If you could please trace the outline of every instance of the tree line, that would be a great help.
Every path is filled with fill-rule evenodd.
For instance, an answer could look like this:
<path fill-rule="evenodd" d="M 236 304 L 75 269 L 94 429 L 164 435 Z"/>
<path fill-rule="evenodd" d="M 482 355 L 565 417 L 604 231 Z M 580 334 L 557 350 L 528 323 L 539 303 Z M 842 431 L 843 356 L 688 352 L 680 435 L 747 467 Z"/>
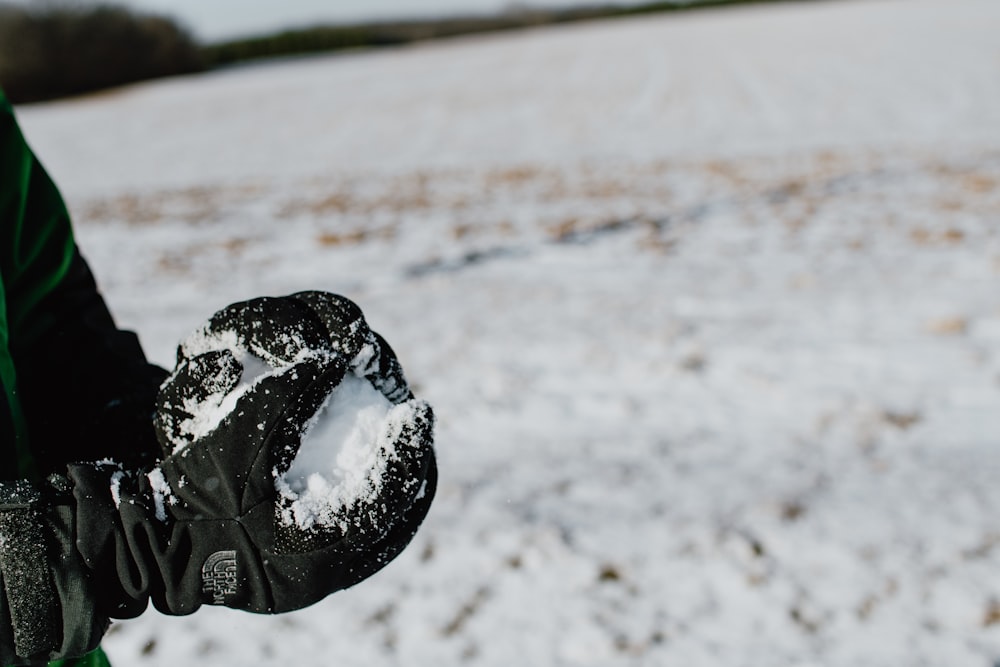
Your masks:
<path fill-rule="evenodd" d="M 153 78 L 186 74 L 254 59 L 362 48 L 401 45 L 419 41 L 595 19 L 762 2 L 777 0 L 679 0 L 559 9 L 516 8 L 494 15 L 361 23 L 349 25 L 320 26 L 204 45 L 199 43 L 185 27 L 168 16 L 135 11 L 111 4 L 92 4 L 59 0 L 23 5 L 0 2 L 0 83 L 11 102 L 22 103 L 69 96 Z"/>

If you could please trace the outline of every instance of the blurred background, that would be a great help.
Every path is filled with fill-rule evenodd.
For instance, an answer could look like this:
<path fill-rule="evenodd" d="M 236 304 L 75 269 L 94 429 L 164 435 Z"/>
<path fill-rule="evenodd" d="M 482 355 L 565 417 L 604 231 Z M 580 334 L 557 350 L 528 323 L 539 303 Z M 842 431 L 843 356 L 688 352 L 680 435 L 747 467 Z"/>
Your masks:
<path fill-rule="evenodd" d="M 237 2 L 230 0 L 211 2 L 148 0 L 127 0 L 119 3 L 91 2 L 87 0 L 6 0 L 0 3 L 0 76 L 9 97 L 16 102 L 28 102 L 81 93 L 145 79 L 198 72 L 223 65 L 263 58 L 368 47 L 391 46 L 433 39 L 616 16 L 679 11 L 696 4 L 701 7 L 746 4 L 760 0 L 714 0 L 585 5 L 564 0 L 542 4 L 506 3 L 501 0 L 390 0 L 328 3 L 317 0 L 296 0 L 282 4 Z"/>
<path fill-rule="evenodd" d="M 68 199 L 79 241 L 121 326 L 137 330 L 151 359 L 170 367 L 177 341 L 219 307 L 252 296 L 325 288 L 353 298 L 398 352 L 415 392 L 436 406 L 440 485 L 436 503 L 409 550 L 373 578 L 301 612 L 270 618 L 206 608 L 185 619 L 148 614 L 114 625 L 105 643 L 114 664 L 565 665 L 1000 665 L 1000 39 L 1000 5 L 993 0 L 866 0 L 607 6 L 409 3 L 321 6 L 305 3 L 13 4 L 0 11 L 0 82 L 15 100 L 24 133 Z"/>
<path fill-rule="evenodd" d="M 573 8 L 583 4 L 621 4 L 636 5 L 640 3 L 576 3 L 569 0 L 558 0 L 542 3 L 516 3 L 503 0 L 372 0 L 365 2 L 354 0 L 330 3 L 319 0 L 292 0 L 279 7 L 273 3 L 220 0 L 208 3 L 191 0 L 122 0 L 118 5 L 140 12 L 168 15 L 191 27 L 199 39 L 213 41 L 264 34 L 293 28 L 310 27 L 320 24 L 364 23 L 379 20 L 421 19 L 432 20 L 448 16 L 475 16 L 483 18 L 502 13 L 517 13 L 521 11 L 561 8 Z M 20 5 L 38 4 L 40 0 L 21 0 Z M 687 5 L 692 3 L 678 2 L 661 4 Z"/>

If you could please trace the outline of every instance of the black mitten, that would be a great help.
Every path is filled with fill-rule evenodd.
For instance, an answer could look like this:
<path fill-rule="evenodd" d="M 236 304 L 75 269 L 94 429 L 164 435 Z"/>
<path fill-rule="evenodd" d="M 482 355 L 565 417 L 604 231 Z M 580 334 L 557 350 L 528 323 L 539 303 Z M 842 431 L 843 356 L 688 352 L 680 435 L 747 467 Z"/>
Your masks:
<path fill-rule="evenodd" d="M 150 598 L 160 611 L 184 615 L 207 603 L 272 614 L 302 608 L 377 571 L 403 549 L 426 514 L 435 489 L 436 473 L 432 444 L 433 416 L 427 404 L 413 400 L 392 350 L 368 328 L 356 306 L 344 298 L 316 292 L 275 299 L 258 299 L 225 308 L 180 346 L 177 368 L 161 389 L 156 427 L 165 458 L 149 471 L 124 470 L 112 462 L 70 465 L 67 487 L 72 493 L 70 530 L 76 530 L 76 549 L 98 616 L 130 617 L 142 612 Z M 349 381 L 377 388 L 390 404 L 375 445 L 368 453 L 374 464 L 360 480 L 365 493 L 348 494 L 344 503 L 303 513 L 296 492 L 285 477 L 310 426 L 334 392 Z"/>

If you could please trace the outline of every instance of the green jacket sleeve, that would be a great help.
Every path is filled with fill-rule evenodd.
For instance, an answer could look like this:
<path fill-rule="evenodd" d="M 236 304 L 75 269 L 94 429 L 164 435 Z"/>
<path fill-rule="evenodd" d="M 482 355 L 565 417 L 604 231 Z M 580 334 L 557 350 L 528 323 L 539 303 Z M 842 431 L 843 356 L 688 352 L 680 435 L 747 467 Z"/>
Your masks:
<path fill-rule="evenodd" d="M 65 205 L 50 178 L 25 143 L 10 105 L 0 92 L 0 304 L 0 379 L 5 391 L 13 436 L 0 432 L 2 439 L 13 437 L 16 447 L 2 446 L 0 477 L 11 478 L 41 475 L 63 469 L 67 462 L 110 458 L 129 460 L 156 452 L 150 417 L 157 387 L 167 373 L 147 363 L 135 334 L 117 329 L 87 267 L 76 246 Z"/>

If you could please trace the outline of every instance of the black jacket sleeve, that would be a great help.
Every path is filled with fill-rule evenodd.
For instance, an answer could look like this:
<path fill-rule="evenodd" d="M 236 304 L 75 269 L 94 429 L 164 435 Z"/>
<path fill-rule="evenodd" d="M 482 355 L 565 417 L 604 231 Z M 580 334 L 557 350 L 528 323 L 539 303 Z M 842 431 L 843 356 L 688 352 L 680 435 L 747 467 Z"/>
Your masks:
<path fill-rule="evenodd" d="M 15 433 L 0 432 L 0 438 L 15 440 L 3 443 L 4 469 L 0 477 L 12 478 L 19 475 L 13 464 L 15 445 L 21 477 L 28 469 L 24 460 L 32 460 L 38 475 L 63 470 L 67 462 L 111 458 L 129 461 L 157 451 L 151 425 L 152 406 L 158 386 L 167 373 L 148 364 L 134 334 L 118 330 L 96 286 L 92 274 L 76 247 L 68 214 L 58 190 L 23 139 L 12 110 L 0 92 L 0 314 L 0 375 L 15 415 Z"/>
<path fill-rule="evenodd" d="M 12 350 L 31 447 L 39 471 L 43 474 L 64 470 L 66 463 L 110 458 L 134 466 L 153 460 L 158 452 L 152 425 L 153 407 L 159 385 L 167 375 L 166 371 L 148 363 L 134 333 L 117 329 L 98 291 L 89 268 L 77 250 L 65 276 L 37 307 L 47 312 L 48 326 L 28 339 L 12 338 Z"/>

